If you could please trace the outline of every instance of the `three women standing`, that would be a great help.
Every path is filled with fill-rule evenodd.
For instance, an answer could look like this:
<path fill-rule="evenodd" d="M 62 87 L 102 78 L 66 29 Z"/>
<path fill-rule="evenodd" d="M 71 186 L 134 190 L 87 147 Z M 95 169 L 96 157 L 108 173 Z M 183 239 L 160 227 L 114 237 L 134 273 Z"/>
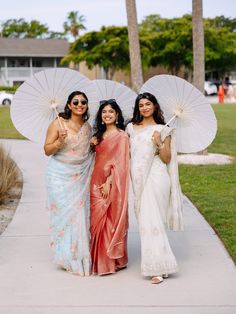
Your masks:
<path fill-rule="evenodd" d="M 136 100 L 133 117 L 127 128 L 127 132 L 130 136 L 131 162 L 131 175 L 133 186 L 135 211 L 138 221 L 141 240 L 141 271 L 143 275 L 152 277 L 152 283 L 159 283 L 170 274 L 178 271 L 176 260 L 170 247 L 165 229 L 167 227 L 173 230 L 182 230 L 182 210 L 181 193 L 178 180 L 178 172 L 174 140 L 174 134 L 172 129 L 168 127 L 161 133 L 164 123 L 163 115 L 155 96 L 149 93 L 139 94 Z"/>
<path fill-rule="evenodd" d="M 101 101 L 95 122 L 96 133 L 91 142 L 95 149 L 96 154 L 94 167 L 90 183 L 90 178 L 93 160 L 89 145 L 91 137 L 91 128 L 86 120 L 88 107 L 86 94 L 79 92 L 74 92 L 69 97 L 62 117 L 63 129 L 59 125 L 59 118 L 49 126 L 45 146 L 46 155 L 53 155 L 49 163 L 47 173 L 47 184 L 51 214 L 53 246 L 55 250 L 55 262 L 71 272 L 81 275 L 90 275 L 90 253 L 92 258 L 92 273 L 101 275 L 115 272 L 127 266 L 128 194 L 129 168 L 129 137 L 124 131 L 124 121 L 121 110 L 114 99 Z M 162 112 L 156 99 L 152 94 L 144 93 L 137 97 L 132 121 L 127 125 L 127 132 L 130 136 L 131 156 L 131 175 L 134 193 L 134 206 L 139 225 L 141 240 L 141 271 L 144 276 L 152 276 L 152 283 L 159 283 L 170 274 L 177 272 L 178 268 L 176 261 L 169 244 L 165 229 L 182 230 L 182 206 L 173 130 L 167 126 L 163 132 L 164 119 Z M 90 228 L 91 236 L 89 233 L 89 206 L 90 208 Z"/>
<path fill-rule="evenodd" d="M 75 91 L 69 95 L 65 108 L 64 113 L 61 113 L 59 118 L 52 122 L 48 129 L 44 147 L 46 155 L 52 155 L 49 161 L 47 169 L 46 179 L 48 195 L 48 200 L 51 216 L 51 234 L 52 240 L 51 244 L 54 249 L 54 262 L 65 270 L 82 276 L 90 274 L 91 264 L 89 245 L 90 238 L 89 233 L 89 221 L 90 201 L 89 197 L 90 179 L 93 162 L 93 156 L 90 151 L 90 142 L 92 134 L 91 128 L 88 122 L 88 101 L 87 97 L 83 92 Z"/>

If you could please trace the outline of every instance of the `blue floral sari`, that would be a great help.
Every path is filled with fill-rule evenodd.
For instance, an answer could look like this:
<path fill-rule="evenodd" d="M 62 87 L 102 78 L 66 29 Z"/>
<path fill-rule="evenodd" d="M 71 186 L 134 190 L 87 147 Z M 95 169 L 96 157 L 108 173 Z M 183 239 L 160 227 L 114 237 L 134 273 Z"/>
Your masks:
<path fill-rule="evenodd" d="M 51 244 L 54 250 L 54 263 L 69 271 L 76 273 L 82 276 L 90 274 L 91 259 L 89 249 L 90 234 L 89 233 L 89 219 L 90 197 L 89 193 L 90 185 L 90 179 L 93 162 L 93 156 L 90 152 L 89 142 L 91 137 L 91 128 L 88 122 L 85 122 L 78 134 L 73 134 L 68 131 L 65 147 L 51 157 L 48 164 L 46 177 L 48 197 L 48 204 L 51 215 L 51 234 L 52 240 Z"/>

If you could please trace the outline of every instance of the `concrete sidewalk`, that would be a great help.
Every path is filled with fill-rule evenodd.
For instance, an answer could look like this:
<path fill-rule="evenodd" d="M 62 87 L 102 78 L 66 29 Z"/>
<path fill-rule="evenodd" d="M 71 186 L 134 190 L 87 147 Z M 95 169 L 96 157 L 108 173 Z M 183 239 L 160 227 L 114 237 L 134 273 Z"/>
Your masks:
<path fill-rule="evenodd" d="M 234 265 L 217 236 L 190 202 L 186 198 L 184 212 L 186 231 L 177 233 L 171 232 L 169 238 L 180 268 L 178 275 L 174 275 L 159 285 L 152 285 L 149 280 L 143 279 L 140 274 L 140 247 L 138 231 L 132 208 L 130 210 L 129 249 L 129 264 L 128 268 L 116 274 L 102 277 L 77 277 L 58 269 L 51 263 L 52 253 L 49 245 L 50 241 L 48 228 L 49 222 L 49 215 L 46 209 L 46 194 L 44 180 L 44 174 L 47 160 L 39 146 L 28 141 L 2 140 L 0 142 L 9 148 L 13 157 L 22 171 L 24 179 L 23 194 L 12 222 L 0 238 L 0 314 L 91 314 L 96 313 L 111 314 L 141 314 L 157 313 L 166 314 L 231 314 L 236 313 L 236 274 Z"/>

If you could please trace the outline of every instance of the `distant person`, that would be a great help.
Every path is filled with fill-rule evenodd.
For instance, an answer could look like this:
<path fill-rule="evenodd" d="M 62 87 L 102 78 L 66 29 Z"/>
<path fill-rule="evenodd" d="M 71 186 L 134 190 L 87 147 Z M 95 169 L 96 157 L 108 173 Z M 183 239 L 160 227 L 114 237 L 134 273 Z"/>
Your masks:
<path fill-rule="evenodd" d="M 91 262 L 89 246 L 90 235 L 89 234 L 89 216 L 90 200 L 89 191 L 90 177 L 93 161 L 93 155 L 90 151 L 90 142 L 92 134 L 91 128 L 88 122 L 88 98 L 83 92 L 75 91 L 69 95 L 63 114 L 59 114 L 60 117 L 51 123 L 48 129 L 44 146 L 45 154 L 51 157 L 48 164 L 46 176 L 48 199 L 48 203 L 51 215 L 51 234 L 52 240 L 51 245 L 54 251 L 54 263 L 67 271 L 80 276 L 86 276 L 90 275 Z"/>
<path fill-rule="evenodd" d="M 220 103 L 224 103 L 224 95 L 225 97 L 224 85 L 222 82 L 219 86 L 218 93 L 218 102 Z"/>
<path fill-rule="evenodd" d="M 178 266 L 167 237 L 166 228 L 173 230 L 182 230 L 182 199 L 178 176 L 177 154 L 175 148 L 175 134 L 174 130 L 168 127 L 160 134 L 161 130 L 165 124 L 163 114 L 155 96 L 147 92 L 140 95 L 136 98 L 132 121 L 127 126 L 126 130 L 130 137 L 131 163 L 130 161 L 132 183 L 134 194 L 134 203 L 135 211 L 138 222 L 141 241 L 141 272 L 143 276 L 151 277 L 152 284 L 159 284 L 171 274 L 178 272 Z"/>
<path fill-rule="evenodd" d="M 91 142 L 95 147 L 95 163 L 91 179 L 91 220 L 90 218 L 91 242 L 92 274 L 97 275 L 101 275 L 110 274 L 126 267 L 128 262 L 127 249 L 128 215 L 128 192 L 129 170 L 129 140 L 128 136 L 124 131 L 124 119 L 120 108 L 114 99 L 100 101 L 100 107 L 96 116 L 95 124 L 96 132 Z"/>
<path fill-rule="evenodd" d="M 228 86 L 227 95 L 227 99 L 229 102 L 233 102 L 234 100 L 234 89 L 232 85 L 233 84 L 229 84 Z"/>
<path fill-rule="evenodd" d="M 236 99 L 236 85 L 234 86 L 233 87 L 233 101 L 235 101 Z"/>

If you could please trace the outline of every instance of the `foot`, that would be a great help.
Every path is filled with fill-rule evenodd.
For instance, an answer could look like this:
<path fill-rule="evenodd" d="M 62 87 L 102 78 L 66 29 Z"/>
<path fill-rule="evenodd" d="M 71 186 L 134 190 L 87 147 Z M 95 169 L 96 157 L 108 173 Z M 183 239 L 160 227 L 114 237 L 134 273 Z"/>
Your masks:
<path fill-rule="evenodd" d="M 73 275 L 77 276 L 84 277 L 84 273 L 72 271 L 71 270 L 67 270 L 67 272 Z"/>
<path fill-rule="evenodd" d="M 167 274 L 163 274 L 162 277 L 164 279 L 166 279 L 170 276 Z"/>
<path fill-rule="evenodd" d="M 158 284 L 162 282 L 163 282 L 163 278 L 160 276 L 153 276 L 151 280 L 151 283 L 154 284 Z"/>
<path fill-rule="evenodd" d="M 118 272 L 119 271 L 127 268 L 127 266 L 122 266 L 124 267 L 116 267 L 116 272 Z"/>

